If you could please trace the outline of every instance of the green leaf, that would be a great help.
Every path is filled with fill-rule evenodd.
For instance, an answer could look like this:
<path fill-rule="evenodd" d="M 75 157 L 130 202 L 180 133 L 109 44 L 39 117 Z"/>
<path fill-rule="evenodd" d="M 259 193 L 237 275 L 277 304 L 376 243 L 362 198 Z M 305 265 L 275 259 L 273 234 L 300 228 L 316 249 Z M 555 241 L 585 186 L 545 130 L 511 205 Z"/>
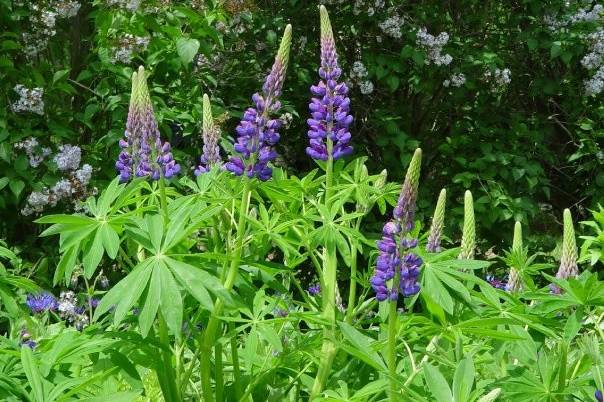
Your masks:
<path fill-rule="evenodd" d="M 0 178 L 0 190 L 1 190 L 8 185 L 9 181 L 10 181 L 9 178 L 5 177 L 1 177 L 3 178 Z"/>
<path fill-rule="evenodd" d="M 555 58 L 561 54 L 562 46 L 561 42 L 559 41 L 554 41 L 550 49 L 550 56 L 552 59 Z"/>
<path fill-rule="evenodd" d="M 283 350 L 280 338 L 275 329 L 268 325 L 258 325 L 257 329 L 260 335 L 269 343 L 273 350 L 280 352 Z"/>
<path fill-rule="evenodd" d="M 161 272 L 162 267 L 157 263 L 152 266 L 153 271 L 147 292 L 144 305 L 139 316 L 139 324 L 142 336 L 146 337 L 155 319 L 160 302 L 161 294 Z"/>
<path fill-rule="evenodd" d="M 344 322 L 340 322 L 338 323 L 344 337 L 353 347 L 349 347 L 345 344 L 341 346 L 346 352 L 358 358 L 376 369 L 385 371 L 386 367 L 382 359 L 376 351 L 372 349 L 373 340 L 360 332 L 350 325 Z"/>
<path fill-rule="evenodd" d="M 94 321 L 111 308 L 115 307 L 115 315 L 114 320 L 115 324 L 119 324 L 123 319 L 126 314 L 140 297 L 147 285 L 152 270 L 150 267 L 151 262 L 148 258 L 137 265 L 134 270 L 109 290 L 101 300 L 94 314 Z"/>
<path fill-rule="evenodd" d="M 148 215 L 145 220 L 146 230 L 154 250 L 156 253 L 161 251 L 161 244 L 163 233 L 163 218 L 159 215 Z"/>
<path fill-rule="evenodd" d="M 447 268 L 451 268 L 469 270 L 474 270 L 486 268 L 492 264 L 491 262 L 478 260 L 454 259 L 450 260 L 442 261 L 430 263 L 431 266 L 438 268 L 444 267 Z"/>
<path fill-rule="evenodd" d="M 208 293 L 208 290 L 224 301 L 228 305 L 233 305 L 233 299 L 223 286 L 220 280 L 201 269 L 183 262 L 167 257 L 164 261 L 172 271 L 177 280 L 184 288 L 190 294 L 211 312 L 213 308 L 213 303 Z"/>
<path fill-rule="evenodd" d="M 170 270 L 163 261 L 160 261 L 161 285 L 160 305 L 162 313 L 166 321 L 168 326 L 176 336 L 179 336 L 181 330 L 183 311 L 182 297 L 177 284 Z"/>
<path fill-rule="evenodd" d="M 473 361 L 470 356 L 466 356 L 459 364 L 455 372 L 453 383 L 453 394 L 455 402 L 466 402 L 470 399 L 469 397 L 473 386 L 475 375 L 475 370 Z"/>
<path fill-rule="evenodd" d="M 450 388 L 445 378 L 437 368 L 426 362 L 423 369 L 424 375 L 428 388 L 437 402 L 453 402 L 453 397 Z"/>
<path fill-rule="evenodd" d="M 53 84 L 54 84 L 66 77 L 69 74 L 70 70 L 68 69 L 64 69 L 66 70 L 59 70 L 54 73 L 53 78 Z"/>
<path fill-rule="evenodd" d="M 454 305 L 453 300 L 448 291 L 434 272 L 434 270 L 427 266 L 422 275 L 422 292 L 427 293 L 430 297 L 435 302 L 447 312 L 453 315 L 453 307 Z"/>
<path fill-rule="evenodd" d="M 177 40 L 176 44 L 177 52 L 181 60 L 185 65 L 191 63 L 198 51 L 200 46 L 200 42 L 196 39 L 186 38 L 182 37 Z"/>
<path fill-rule="evenodd" d="M 87 402 L 105 402 L 109 401 L 114 402 L 130 402 L 138 399 L 136 398 L 140 395 L 140 391 L 136 392 L 121 392 L 94 397 L 84 398 L 79 399 L 80 401 Z"/>
<path fill-rule="evenodd" d="M 18 180 L 11 180 L 9 184 L 9 187 L 13 193 L 16 197 L 19 197 L 25 186 L 25 184 L 22 180 L 16 179 Z"/>
<path fill-rule="evenodd" d="M 53 279 L 53 286 L 59 283 L 61 277 L 65 277 L 65 283 L 69 283 L 73 271 L 75 267 L 76 262 L 76 258 L 79 251 L 79 245 L 74 245 L 66 250 L 63 254 L 56 268 L 55 273 Z"/>
<path fill-rule="evenodd" d="M 109 224 L 102 224 L 99 230 L 101 234 L 102 244 L 107 254 L 111 259 L 115 259 L 118 253 L 120 242 L 119 236 Z"/>
<path fill-rule="evenodd" d="M 34 360 L 33 353 L 31 349 L 26 346 L 21 346 L 21 361 L 25 374 L 32 389 L 33 394 L 35 402 L 45 402 L 45 395 L 42 381 L 42 377 L 40 373 Z"/>
<path fill-rule="evenodd" d="M 84 251 L 84 255 L 82 260 L 84 268 L 84 273 L 86 278 L 90 279 L 94 273 L 96 269 L 102 258 L 104 252 L 103 245 L 102 232 L 101 230 L 97 230 L 93 240 L 88 249 Z"/>

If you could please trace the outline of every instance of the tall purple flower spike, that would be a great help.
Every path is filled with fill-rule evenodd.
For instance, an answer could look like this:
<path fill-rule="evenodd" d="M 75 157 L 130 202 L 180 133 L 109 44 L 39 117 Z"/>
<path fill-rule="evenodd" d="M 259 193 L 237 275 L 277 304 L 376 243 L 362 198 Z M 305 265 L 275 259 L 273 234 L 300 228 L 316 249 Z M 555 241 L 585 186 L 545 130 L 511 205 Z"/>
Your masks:
<path fill-rule="evenodd" d="M 180 167 L 173 159 L 170 144 L 161 140 L 157 122 L 155 118 L 147 85 L 144 68 L 142 66 L 132 75 L 132 91 L 125 133 L 125 138 L 120 140 L 119 144 L 122 149 L 115 164 L 121 182 L 126 182 L 134 176 L 150 178 L 157 181 L 162 175 L 166 178 L 170 178 L 179 173 Z"/>
<path fill-rule="evenodd" d="M 420 288 L 418 281 L 419 271 L 423 262 L 421 258 L 414 253 L 409 251 L 417 246 L 417 239 L 409 237 L 409 232 L 413 229 L 415 208 L 421 163 L 421 150 L 417 148 L 415 152 L 407 172 L 398 202 L 393 212 L 393 219 L 384 225 L 381 240 L 377 242 L 379 252 L 373 277 L 371 279 L 371 284 L 378 301 L 392 300 L 397 301 L 399 293 L 406 297 L 419 293 Z M 388 281 L 392 281 L 390 286 Z"/>
<path fill-rule="evenodd" d="M 264 83 L 261 94 L 256 92 L 252 97 L 255 107 L 246 109 L 242 120 L 236 129 L 238 138 L 233 148 L 238 156 L 232 156 L 225 165 L 226 169 L 239 176 L 245 173 L 249 178 L 256 177 L 263 181 L 270 179 L 273 170 L 267 165 L 276 158 L 277 154 L 274 147 L 280 139 L 279 130 L 282 124 L 279 118 L 271 118 L 282 106 L 279 100 L 286 73 L 291 43 L 291 25 L 287 25 L 278 52 L 271 70 Z"/>
<path fill-rule="evenodd" d="M 321 27 L 321 66 L 318 71 L 321 79 L 317 85 L 310 86 L 313 97 L 309 106 L 311 117 L 307 121 L 309 127 L 308 134 L 310 141 L 309 145 L 306 149 L 306 153 L 313 159 L 327 161 L 330 156 L 335 160 L 351 154 L 354 149 L 349 144 L 351 137 L 349 128 L 354 118 L 349 113 L 350 100 L 347 96 L 348 89 L 345 83 L 337 83 L 342 71 L 338 64 L 334 38 L 328 13 L 325 7 L 321 5 L 320 9 Z"/>

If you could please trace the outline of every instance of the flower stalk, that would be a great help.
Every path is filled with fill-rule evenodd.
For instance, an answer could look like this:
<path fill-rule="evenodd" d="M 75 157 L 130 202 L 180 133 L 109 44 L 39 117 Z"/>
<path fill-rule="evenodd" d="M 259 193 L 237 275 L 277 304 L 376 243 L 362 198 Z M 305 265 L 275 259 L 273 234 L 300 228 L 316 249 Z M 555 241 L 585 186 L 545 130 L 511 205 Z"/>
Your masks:
<path fill-rule="evenodd" d="M 458 259 L 473 259 L 475 254 L 475 220 L 472 194 L 468 189 L 464 196 L 464 219 L 460 254 L 458 255 Z"/>
<path fill-rule="evenodd" d="M 206 329 L 203 335 L 200 348 L 200 371 L 202 390 L 204 401 L 213 402 L 214 398 L 211 382 L 211 358 L 212 350 L 220 324 L 220 316 L 224 308 L 224 300 L 217 297 L 214 308 Z M 236 279 L 241 259 L 246 230 L 246 222 L 249 210 L 252 185 L 252 181 L 243 176 L 244 188 L 242 194 L 238 221 L 236 229 L 236 237 L 234 246 L 231 251 L 232 259 L 225 279 L 223 285 L 226 291 L 230 291 L 232 289 Z"/>

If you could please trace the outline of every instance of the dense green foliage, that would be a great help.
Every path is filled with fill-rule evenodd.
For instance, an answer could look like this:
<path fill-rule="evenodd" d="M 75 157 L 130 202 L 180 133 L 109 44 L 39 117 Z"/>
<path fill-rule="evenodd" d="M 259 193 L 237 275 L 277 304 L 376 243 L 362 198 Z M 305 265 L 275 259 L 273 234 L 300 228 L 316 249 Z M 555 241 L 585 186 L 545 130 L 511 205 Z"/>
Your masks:
<path fill-rule="evenodd" d="M 602 6 L 589 1 L 519 1 L 403 2 L 375 0 L 323 0 L 331 12 L 305 1 L 44 0 L 37 2 L 0 0 L 0 250 L 0 399 L 10 401 L 391 401 L 602 401 L 604 359 L 604 284 L 599 273 L 604 263 L 604 106 L 604 35 Z M 339 136 L 325 135 L 325 159 L 305 154 L 311 136 L 332 130 Z M 349 128 L 354 153 L 341 159 L 335 154 Z M 207 161 L 218 141 L 222 160 Z M 271 129 L 282 136 L 272 155 Z M 237 163 L 259 169 L 240 174 Z M 347 127 L 348 100 L 354 121 Z"/>

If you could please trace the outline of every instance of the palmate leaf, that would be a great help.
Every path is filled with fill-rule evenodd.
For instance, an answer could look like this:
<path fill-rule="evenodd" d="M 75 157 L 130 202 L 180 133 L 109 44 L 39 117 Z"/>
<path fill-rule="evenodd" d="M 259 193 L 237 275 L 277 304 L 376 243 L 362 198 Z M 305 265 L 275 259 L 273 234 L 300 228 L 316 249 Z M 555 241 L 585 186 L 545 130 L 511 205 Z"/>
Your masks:
<path fill-rule="evenodd" d="M 68 284 L 77 260 L 80 255 L 86 278 L 91 278 L 96 270 L 105 253 L 112 259 L 116 258 L 119 250 L 120 240 L 119 234 L 122 230 L 122 226 L 129 217 L 131 213 L 120 214 L 119 209 L 130 203 L 140 185 L 139 180 L 127 185 L 118 183 L 116 178 L 108 187 L 97 200 L 90 198 L 87 203 L 90 212 L 94 217 L 79 215 L 66 215 L 62 214 L 46 216 L 36 220 L 38 224 L 53 224 L 41 233 L 43 237 L 60 234 L 60 249 L 63 253 L 52 281 L 56 285 L 63 277 Z"/>
<path fill-rule="evenodd" d="M 98 305 L 94 315 L 94 320 L 98 320 L 101 315 L 115 307 L 114 323 L 117 324 L 121 322 L 126 314 L 132 307 L 140 297 L 147 285 L 152 271 L 151 267 L 152 263 L 152 259 L 146 259 L 137 265 L 130 273 L 107 292 Z"/>

